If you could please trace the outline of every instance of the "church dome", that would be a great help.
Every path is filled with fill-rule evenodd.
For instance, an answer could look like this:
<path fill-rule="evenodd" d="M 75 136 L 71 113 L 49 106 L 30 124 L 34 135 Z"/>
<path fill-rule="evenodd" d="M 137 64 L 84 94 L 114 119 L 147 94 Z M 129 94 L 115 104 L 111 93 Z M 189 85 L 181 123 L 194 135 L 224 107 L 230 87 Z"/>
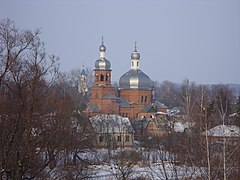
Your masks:
<path fill-rule="evenodd" d="M 103 36 L 102 38 L 102 43 L 99 48 L 100 54 L 100 59 L 98 59 L 95 63 L 95 69 L 98 70 L 110 70 L 111 65 L 110 61 L 109 61 L 105 58 L 105 54 L 106 48 L 103 41 Z"/>
<path fill-rule="evenodd" d="M 140 59 L 140 53 L 135 49 L 132 53 L 131 55 L 131 59 Z"/>
<path fill-rule="evenodd" d="M 110 61 L 104 58 L 105 59 L 98 59 L 95 63 L 95 69 L 98 70 L 110 70 L 111 65 Z"/>
<path fill-rule="evenodd" d="M 143 72 L 139 69 L 130 69 L 130 70 L 120 77 L 119 84 L 120 88 L 123 89 L 134 89 L 147 90 L 151 88 L 151 81 L 149 77 Z"/>
<path fill-rule="evenodd" d="M 136 41 L 135 44 L 135 48 L 131 55 L 131 69 L 123 75 L 121 76 L 119 81 L 119 85 L 121 89 L 136 89 L 147 90 L 151 89 L 151 81 L 149 77 L 143 72 L 140 69 L 140 65 L 139 67 L 140 61 L 140 54 L 137 50 L 136 45 Z"/>
<path fill-rule="evenodd" d="M 101 52 L 105 52 L 106 50 L 106 48 L 104 44 L 102 44 L 99 48 L 100 53 Z"/>

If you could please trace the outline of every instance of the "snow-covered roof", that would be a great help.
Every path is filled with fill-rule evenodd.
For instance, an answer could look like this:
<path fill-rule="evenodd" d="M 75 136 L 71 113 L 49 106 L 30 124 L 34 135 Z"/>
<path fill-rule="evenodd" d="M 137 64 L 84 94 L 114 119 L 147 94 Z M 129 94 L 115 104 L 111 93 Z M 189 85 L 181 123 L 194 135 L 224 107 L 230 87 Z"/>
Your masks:
<path fill-rule="evenodd" d="M 168 113 L 170 116 L 177 115 L 184 115 L 185 114 L 184 109 L 183 107 L 175 107 L 171 109 Z"/>
<path fill-rule="evenodd" d="M 240 127 L 232 125 L 221 125 L 217 126 L 207 131 L 208 136 L 219 137 L 240 137 Z M 203 134 L 207 133 L 205 132 L 203 133 L 201 134 Z"/>
<path fill-rule="evenodd" d="M 159 111 L 155 113 L 158 115 L 167 115 L 167 113 L 165 112 L 161 112 Z"/>
<path fill-rule="evenodd" d="M 97 115 L 90 118 L 90 121 L 96 133 L 133 133 L 133 129 L 131 124 L 128 118 L 117 115 L 111 114 L 112 115 L 103 114 L 101 115 Z"/>

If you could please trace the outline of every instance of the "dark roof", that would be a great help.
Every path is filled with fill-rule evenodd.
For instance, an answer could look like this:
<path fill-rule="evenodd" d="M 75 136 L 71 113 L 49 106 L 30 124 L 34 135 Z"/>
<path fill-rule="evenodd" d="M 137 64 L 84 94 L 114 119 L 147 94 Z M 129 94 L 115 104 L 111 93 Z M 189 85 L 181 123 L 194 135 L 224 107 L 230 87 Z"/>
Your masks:
<path fill-rule="evenodd" d="M 86 76 L 86 74 L 85 69 L 82 69 L 81 74 L 82 76 Z"/>
<path fill-rule="evenodd" d="M 117 101 L 120 107 L 125 108 L 131 108 L 132 106 L 132 105 L 128 103 L 128 101 L 120 97 L 119 97 Z"/>
<path fill-rule="evenodd" d="M 155 105 L 157 109 L 168 109 L 168 107 L 164 104 L 158 101 L 155 101 L 154 104 Z"/>
<path fill-rule="evenodd" d="M 114 95 L 110 94 L 106 94 L 106 95 L 102 97 L 105 99 L 117 99 L 119 98 Z"/>
<path fill-rule="evenodd" d="M 118 106 L 122 107 L 123 108 L 131 108 L 132 106 L 132 105 L 128 103 L 128 101 L 123 98 L 115 96 L 116 95 L 108 94 L 107 94 L 102 98 L 107 99 L 111 99 L 118 100 L 116 102 Z"/>
<path fill-rule="evenodd" d="M 150 112 L 157 112 L 155 108 L 151 105 L 146 105 L 141 112 L 147 113 Z"/>
<path fill-rule="evenodd" d="M 88 104 L 88 108 L 93 112 L 100 112 L 100 111 L 97 105 L 95 104 Z"/>

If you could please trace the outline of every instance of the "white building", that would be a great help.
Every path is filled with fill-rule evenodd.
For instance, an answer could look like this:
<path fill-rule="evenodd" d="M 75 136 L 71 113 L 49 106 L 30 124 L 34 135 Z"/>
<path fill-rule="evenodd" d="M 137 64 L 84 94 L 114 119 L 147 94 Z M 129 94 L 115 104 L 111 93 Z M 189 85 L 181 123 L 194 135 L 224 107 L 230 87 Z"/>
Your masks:
<path fill-rule="evenodd" d="M 133 146 L 134 136 L 134 131 L 130 122 L 128 118 L 126 117 L 122 117 L 118 115 L 109 115 L 103 114 L 101 115 L 97 115 L 90 118 L 90 121 L 92 126 L 95 133 L 94 143 L 98 146 L 96 147 L 114 148 L 121 147 L 128 147 Z"/>

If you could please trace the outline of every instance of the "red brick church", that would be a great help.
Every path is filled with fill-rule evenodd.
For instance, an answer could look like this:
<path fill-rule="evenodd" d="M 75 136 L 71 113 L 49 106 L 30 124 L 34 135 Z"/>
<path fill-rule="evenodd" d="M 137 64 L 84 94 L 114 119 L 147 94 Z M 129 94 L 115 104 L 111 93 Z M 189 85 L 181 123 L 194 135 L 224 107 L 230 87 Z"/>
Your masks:
<path fill-rule="evenodd" d="M 116 90 L 111 84 L 111 65 L 110 61 L 105 58 L 106 48 L 102 40 L 102 44 L 99 48 L 100 53 L 100 57 L 95 63 L 94 75 L 95 77 L 94 85 L 92 88 L 92 94 L 89 102 L 87 106 L 86 113 L 91 116 L 99 114 L 117 114 L 122 116 L 127 117 L 131 120 L 138 118 L 150 116 L 154 116 L 156 111 L 158 111 L 158 107 L 152 103 L 152 95 L 151 80 L 144 72 L 140 70 L 140 55 L 137 49 L 135 43 L 135 48 L 131 55 L 131 66 L 130 70 L 121 76 L 119 82 L 119 88 Z"/>

